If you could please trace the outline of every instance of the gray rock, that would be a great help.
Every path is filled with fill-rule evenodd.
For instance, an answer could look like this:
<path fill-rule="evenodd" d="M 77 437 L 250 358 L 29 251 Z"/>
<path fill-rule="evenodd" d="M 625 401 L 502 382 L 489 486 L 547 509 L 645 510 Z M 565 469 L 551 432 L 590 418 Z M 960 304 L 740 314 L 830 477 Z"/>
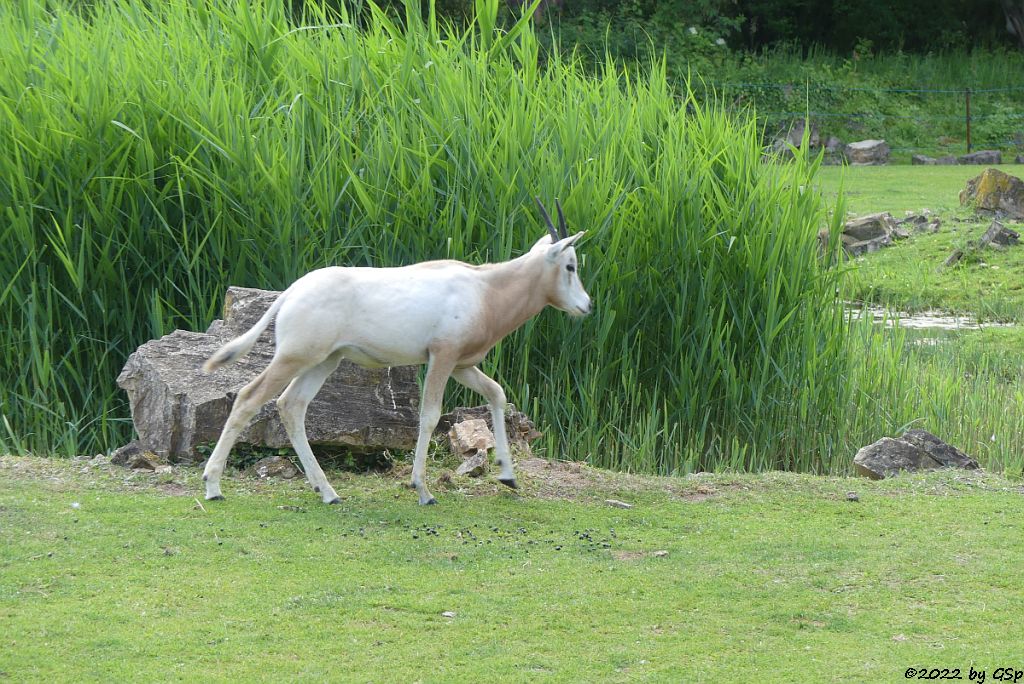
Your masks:
<path fill-rule="evenodd" d="M 932 215 L 927 211 L 922 214 L 913 214 L 908 216 L 902 220 L 897 222 L 897 226 L 900 226 L 912 232 L 923 232 L 934 233 L 939 231 L 941 224 L 941 218 Z"/>
<path fill-rule="evenodd" d="M 847 144 L 844 149 L 845 155 L 850 164 L 855 166 L 864 165 L 883 165 L 888 163 L 890 154 L 890 148 L 884 140 L 865 140 Z"/>
<path fill-rule="evenodd" d="M 966 187 L 959 195 L 961 205 L 973 205 L 977 213 L 994 216 L 996 218 L 1007 218 L 1024 221 L 1024 183 L 1021 179 L 991 167 L 975 178 L 968 180 Z"/>
<path fill-rule="evenodd" d="M 884 438 L 859 450 L 853 460 L 857 473 L 872 479 L 882 479 L 906 471 L 912 472 L 933 470 L 946 467 L 973 469 L 978 468 L 978 463 L 967 455 L 924 430 L 915 429 L 908 432 L 898 439 Z"/>
<path fill-rule="evenodd" d="M 957 165 L 958 161 L 957 157 L 950 155 L 944 156 L 937 158 L 930 157 L 922 154 L 916 154 L 911 157 L 911 165 Z"/>
<path fill-rule="evenodd" d="M 846 253 L 852 257 L 857 257 L 865 254 L 877 252 L 883 247 L 889 246 L 892 241 L 890 237 L 885 236 L 868 240 L 846 242 L 845 239 L 843 246 Z"/>
<path fill-rule="evenodd" d="M 944 442 L 934 435 L 922 429 L 912 429 L 904 434 L 900 439 L 916 446 L 927 452 L 929 456 L 943 467 L 952 467 L 966 469 L 976 469 L 980 466 L 976 461 L 955 447 Z"/>
<path fill-rule="evenodd" d="M 271 478 L 292 479 L 300 475 L 300 472 L 290 460 L 279 455 L 275 455 L 261 459 L 252 466 L 252 474 L 261 479 Z"/>
<path fill-rule="evenodd" d="M 857 241 L 870 240 L 882 237 L 891 237 L 897 225 L 890 213 L 883 212 L 869 215 L 850 220 L 844 224 L 843 234 Z"/>
<path fill-rule="evenodd" d="M 997 150 L 984 150 L 962 155 L 958 157 L 959 164 L 974 164 L 997 165 L 1002 163 L 1001 152 Z"/>
<path fill-rule="evenodd" d="M 793 158 L 793 148 L 801 149 L 807 124 L 804 119 L 798 119 L 783 126 L 771 144 L 769 157 L 780 160 L 789 160 Z M 820 147 L 820 137 L 817 125 L 812 122 L 808 133 L 808 149 L 816 149 Z"/>
<path fill-rule="evenodd" d="M 456 475 L 463 475 L 473 477 L 480 477 L 487 473 L 488 465 L 488 459 L 487 452 L 483 450 L 478 450 L 466 458 L 463 462 L 456 470 Z"/>
<path fill-rule="evenodd" d="M 1024 164 L 1024 155 L 1017 155 L 1015 159 L 1015 163 L 1020 164 Z"/>
<path fill-rule="evenodd" d="M 267 366 L 273 354 L 272 327 L 263 333 L 249 355 L 208 375 L 201 371 L 202 363 L 223 344 L 251 327 L 280 293 L 232 287 L 225 298 L 225 320 L 214 322 L 205 334 L 180 330 L 142 345 L 128 360 L 116 382 L 127 392 L 139 446 L 173 462 L 195 462 L 202 459 L 196 447 L 216 442 L 238 391 Z M 411 449 L 416 442 L 418 418 L 418 392 L 415 366 L 366 370 L 344 360 L 310 405 L 307 414 L 307 434 L 311 445 L 338 446 L 362 452 Z M 290 445 L 273 400 L 264 406 L 239 438 L 239 442 L 276 448 Z"/>
<path fill-rule="evenodd" d="M 1006 227 L 1001 223 L 994 220 L 979 242 L 979 244 L 992 246 L 993 248 L 1000 249 L 1018 245 L 1020 240 L 1019 233 Z"/>

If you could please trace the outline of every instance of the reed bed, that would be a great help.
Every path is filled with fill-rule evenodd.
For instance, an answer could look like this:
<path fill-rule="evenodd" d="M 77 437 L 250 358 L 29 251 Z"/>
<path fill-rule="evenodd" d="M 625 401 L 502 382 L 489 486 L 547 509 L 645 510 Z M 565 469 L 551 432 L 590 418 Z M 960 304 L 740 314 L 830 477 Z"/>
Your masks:
<path fill-rule="evenodd" d="M 547 312 L 498 345 L 484 365 L 544 429 L 546 454 L 627 470 L 672 473 L 711 469 L 833 471 L 845 470 L 856 435 L 849 413 L 864 388 L 850 381 L 850 330 L 836 296 L 839 273 L 818 257 L 816 232 L 834 222 L 812 185 L 815 163 L 763 164 L 758 125 L 668 87 L 662 63 L 637 78 L 609 60 L 596 76 L 556 52 L 543 59 L 528 21 L 496 32 L 497 0 L 479 0 L 477 22 L 461 32 L 409 13 L 402 25 L 375 9 L 361 19 L 311 9 L 296 23 L 279 2 L 101 0 L 78 12 L 65 0 L 0 5 L 0 204 L 4 211 L 0 260 L 0 415 L 0 451 L 76 454 L 107 450 L 130 439 L 129 408 L 113 382 L 129 353 L 144 341 L 178 328 L 202 330 L 216 317 L 228 284 L 280 289 L 311 268 L 335 264 L 384 266 L 435 258 L 495 261 L 518 255 L 543 233 L 531 197 L 560 198 L 573 229 L 588 229 L 581 271 L 598 311 L 581 322 Z"/>

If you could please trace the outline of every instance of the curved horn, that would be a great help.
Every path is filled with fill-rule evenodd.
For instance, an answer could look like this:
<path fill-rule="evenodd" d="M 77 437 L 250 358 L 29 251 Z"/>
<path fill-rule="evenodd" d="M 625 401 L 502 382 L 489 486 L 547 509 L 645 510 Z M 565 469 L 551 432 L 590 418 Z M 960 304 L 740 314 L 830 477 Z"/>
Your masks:
<path fill-rule="evenodd" d="M 556 197 L 555 201 L 559 222 L 558 230 L 562 239 L 569 237 L 566 221 L 559 201 Z"/>
<path fill-rule="evenodd" d="M 546 226 L 552 238 L 552 243 L 556 242 L 560 239 L 548 213 L 538 197 L 535 196 L 535 200 L 539 208 L 542 215 L 546 222 Z"/>

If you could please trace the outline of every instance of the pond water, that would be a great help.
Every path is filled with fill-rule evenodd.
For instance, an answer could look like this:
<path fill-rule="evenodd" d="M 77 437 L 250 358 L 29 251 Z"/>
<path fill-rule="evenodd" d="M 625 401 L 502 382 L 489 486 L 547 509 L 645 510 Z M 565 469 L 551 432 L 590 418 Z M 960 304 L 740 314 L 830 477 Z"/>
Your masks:
<path fill-rule="evenodd" d="M 994 327 L 1013 327 L 1013 323 L 986 322 L 982 323 L 967 315 L 955 314 L 939 311 L 926 311 L 913 313 L 894 311 L 878 306 L 864 306 L 851 304 L 846 308 L 852 318 L 857 318 L 869 316 L 876 322 L 890 328 L 898 326 L 902 328 L 924 331 L 936 331 L 979 330 L 983 328 Z"/>

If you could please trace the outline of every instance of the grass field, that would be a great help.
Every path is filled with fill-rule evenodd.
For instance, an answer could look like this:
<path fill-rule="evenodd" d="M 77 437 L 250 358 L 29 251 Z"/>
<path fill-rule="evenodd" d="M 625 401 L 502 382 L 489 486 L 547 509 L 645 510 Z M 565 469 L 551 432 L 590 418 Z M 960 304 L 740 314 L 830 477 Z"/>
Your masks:
<path fill-rule="evenodd" d="M 918 212 L 926 208 L 934 212 L 958 214 L 964 213 L 959 201 L 959 192 L 964 189 L 967 180 L 981 174 L 988 167 L 979 165 L 925 166 L 892 165 L 888 166 L 823 166 L 816 177 L 817 186 L 829 197 L 836 197 L 841 188 L 845 198 L 847 211 L 858 216 L 887 210 L 900 219 L 906 211 Z M 994 167 L 1017 177 L 1024 175 L 1024 165 L 1006 164 Z"/>
<path fill-rule="evenodd" d="M 1024 606 L 1019 574 L 1024 548 L 1018 543 L 1024 503 L 1020 488 L 994 476 L 950 472 L 885 481 L 775 474 L 756 476 L 703 475 L 671 479 L 610 474 L 585 467 L 521 468 L 524 494 L 497 493 L 495 483 L 456 479 L 434 507 L 419 507 L 399 476 L 330 474 L 344 500 L 341 506 L 323 506 L 302 482 L 262 482 L 236 475 L 224 483 L 228 500 L 198 505 L 199 473 L 188 468 L 147 475 L 79 461 L 9 457 L 0 461 L 0 619 L 4 627 L 0 677 L 14 681 L 712 681 L 746 679 L 777 682 L 900 681 L 908 667 L 982 669 L 1019 664 L 1018 618 Z M 627 511 L 604 504 L 609 497 L 634 504 Z"/>

